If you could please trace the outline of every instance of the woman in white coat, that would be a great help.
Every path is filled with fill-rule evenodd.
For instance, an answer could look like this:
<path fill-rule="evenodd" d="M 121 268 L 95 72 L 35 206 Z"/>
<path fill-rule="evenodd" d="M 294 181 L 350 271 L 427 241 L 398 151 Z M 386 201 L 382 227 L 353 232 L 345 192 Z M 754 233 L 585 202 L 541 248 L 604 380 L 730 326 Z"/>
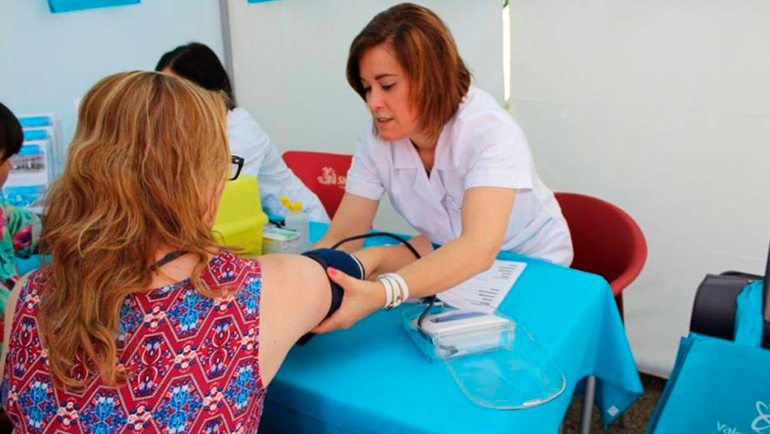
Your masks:
<path fill-rule="evenodd" d="M 381 197 L 386 193 L 397 211 L 422 234 L 443 247 L 399 270 L 397 274 L 374 282 L 359 281 L 332 269 L 328 275 L 346 290 L 342 308 L 313 331 L 320 333 L 348 327 L 377 309 L 395 307 L 407 293 L 410 297 L 425 297 L 450 288 L 489 268 L 500 250 L 507 250 L 567 266 L 572 262 L 573 252 L 569 229 L 553 194 L 538 177 L 527 141 L 520 127 L 488 94 L 472 86 L 470 73 L 459 56 L 454 40 L 440 18 L 426 8 L 411 4 L 399 4 L 377 15 L 352 42 L 347 65 L 347 79 L 354 90 L 364 99 L 372 117 L 361 134 L 348 176 L 345 195 L 325 236 L 316 246 L 327 247 L 346 237 L 366 232 L 371 225 Z M 357 244 L 349 243 L 346 248 L 357 249 Z"/>
<path fill-rule="evenodd" d="M 310 220 L 321 222 L 328 222 L 329 218 L 321 202 L 291 171 L 284 163 L 277 148 L 268 135 L 257 123 L 245 109 L 237 107 L 228 75 L 215 53 L 206 45 L 194 42 L 176 48 L 162 56 L 156 67 L 156 71 L 173 74 L 187 79 L 209 90 L 224 92 L 228 98 L 228 136 L 232 155 L 236 155 L 245 159 L 242 172 L 258 178 L 262 207 L 270 213 L 286 217 L 288 210 L 280 203 L 280 196 L 285 195 L 293 202 L 298 201 L 302 203 L 304 211 L 309 213 Z"/>

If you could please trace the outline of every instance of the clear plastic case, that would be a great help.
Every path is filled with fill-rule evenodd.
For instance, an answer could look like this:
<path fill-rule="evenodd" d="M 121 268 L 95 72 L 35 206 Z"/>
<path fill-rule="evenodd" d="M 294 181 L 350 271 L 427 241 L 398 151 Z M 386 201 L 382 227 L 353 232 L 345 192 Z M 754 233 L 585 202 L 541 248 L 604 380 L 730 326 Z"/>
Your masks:
<path fill-rule="evenodd" d="M 425 306 L 416 306 L 406 309 L 403 313 L 404 326 L 410 337 L 430 361 L 444 363 L 462 391 L 471 401 L 481 406 L 500 409 L 519 409 L 533 407 L 549 401 L 561 394 L 565 387 L 565 377 L 557 365 L 534 340 L 526 329 L 512 319 L 498 313 L 487 313 L 455 309 L 443 304 L 437 304 L 424 314 Z M 419 325 L 420 316 L 425 316 Z"/>

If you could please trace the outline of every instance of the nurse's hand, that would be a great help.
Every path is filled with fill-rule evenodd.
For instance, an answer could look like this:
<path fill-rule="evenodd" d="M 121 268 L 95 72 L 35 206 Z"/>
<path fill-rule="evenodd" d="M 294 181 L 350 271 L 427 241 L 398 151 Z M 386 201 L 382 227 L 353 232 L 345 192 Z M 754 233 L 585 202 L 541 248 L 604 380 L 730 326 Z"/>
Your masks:
<path fill-rule="evenodd" d="M 334 314 L 311 331 L 316 334 L 322 334 L 336 330 L 347 329 L 370 314 L 384 306 L 386 297 L 384 285 L 380 281 L 375 282 L 360 280 L 350 276 L 336 269 L 329 267 L 327 273 L 330 279 L 342 287 L 345 292 L 341 306 Z"/>

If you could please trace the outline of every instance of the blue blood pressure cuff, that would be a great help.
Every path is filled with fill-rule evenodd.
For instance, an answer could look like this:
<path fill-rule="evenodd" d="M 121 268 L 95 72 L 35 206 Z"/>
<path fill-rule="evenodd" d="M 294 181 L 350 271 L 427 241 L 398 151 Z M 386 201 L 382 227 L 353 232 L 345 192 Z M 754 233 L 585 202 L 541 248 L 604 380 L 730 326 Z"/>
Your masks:
<path fill-rule="evenodd" d="M 365 271 L 362 264 L 352 255 L 343 251 L 324 248 L 309 251 L 302 254 L 318 262 L 325 271 L 330 267 L 337 269 L 352 277 L 359 279 L 363 279 L 365 275 Z M 326 318 L 332 315 L 340 306 L 342 302 L 344 291 L 338 284 L 329 279 L 332 293 L 332 299 L 330 308 Z"/>
<path fill-rule="evenodd" d="M 364 279 L 365 275 L 365 269 L 359 260 L 352 255 L 343 251 L 325 248 L 309 251 L 302 254 L 319 263 L 324 270 L 330 267 L 337 269 L 352 277 L 359 279 Z M 332 315 L 341 306 L 344 294 L 343 289 L 329 278 L 331 290 L 331 304 L 328 312 L 326 318 Z M 299 340 L 298 345 L 304 345 L 313 335 L 308 333 Z"/>

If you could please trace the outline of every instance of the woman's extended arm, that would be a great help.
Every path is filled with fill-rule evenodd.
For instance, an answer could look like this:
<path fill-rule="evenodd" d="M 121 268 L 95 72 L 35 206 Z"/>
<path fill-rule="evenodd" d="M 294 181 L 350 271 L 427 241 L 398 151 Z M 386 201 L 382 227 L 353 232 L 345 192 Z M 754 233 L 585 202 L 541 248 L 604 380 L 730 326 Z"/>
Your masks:
<path fill-rule="evenodd" d="M 264 255 L 259 259 L 262 270 L 262 284 L 260 302 L 260 364 L 263 380 L 266 385 L 271 381 L 291 347 L 305 334 L 320 323 L 329 310 L 331 299 L 330 283 L 326 271 L 315 261 L 302 255 Z M 394 246 L 378 246 L 359 251 L 356 256 L 362 263 L 369 274 L 385 272 L 415 261 L 414 255 L 402 245 Z M 359 294 L 346 293 L 345 297 L 359 298 L 349 301 L 354 304 L 371 303 L 373 309 L 385 301 L 384 290 L 362 298 Z M 430 242 L 424 237 L 417 237 L 411 242 L 421 255 L 429 254 L 432 249 Z"/>
<path fill-rule="evenodd" d="M 477 187 L 466 190 L 463 200 L 462 221 L 463 232 L 459 237 L 419 260 L 403 267 L 398 272 L 407 283 L 411 297 L 424 297 L 446 290 L 491 267 L 504 239 L 513 205 L 515 194 L 515 189 L 492 187 Z M 359 319 L 368 315 L 383 305 L 375 306 L 372 300 L 385 290 L 380 282 L 364 282 L 338 272 L 329 274 L 332 279 L 345 289 L 345 298 L 341 307 L 336 313 L 313 330 L 318 334 L 342 328 L 348 328 Z"/>
<path fill-rule="evenodd" d="M 317 248 L 330 247 L 342 239 L 355 235 L 363 234 L 369 231 L 372 225 L 379 203 L 379 202 L 349 193 L 345 193 L 328 229 L 322 239 L 315 243 L 312 248 Z M 358 251 L 363 243 L 363 239 L 359 241 L 353 241 L 340 246 L 340 250 L 351 252 Z"/>

